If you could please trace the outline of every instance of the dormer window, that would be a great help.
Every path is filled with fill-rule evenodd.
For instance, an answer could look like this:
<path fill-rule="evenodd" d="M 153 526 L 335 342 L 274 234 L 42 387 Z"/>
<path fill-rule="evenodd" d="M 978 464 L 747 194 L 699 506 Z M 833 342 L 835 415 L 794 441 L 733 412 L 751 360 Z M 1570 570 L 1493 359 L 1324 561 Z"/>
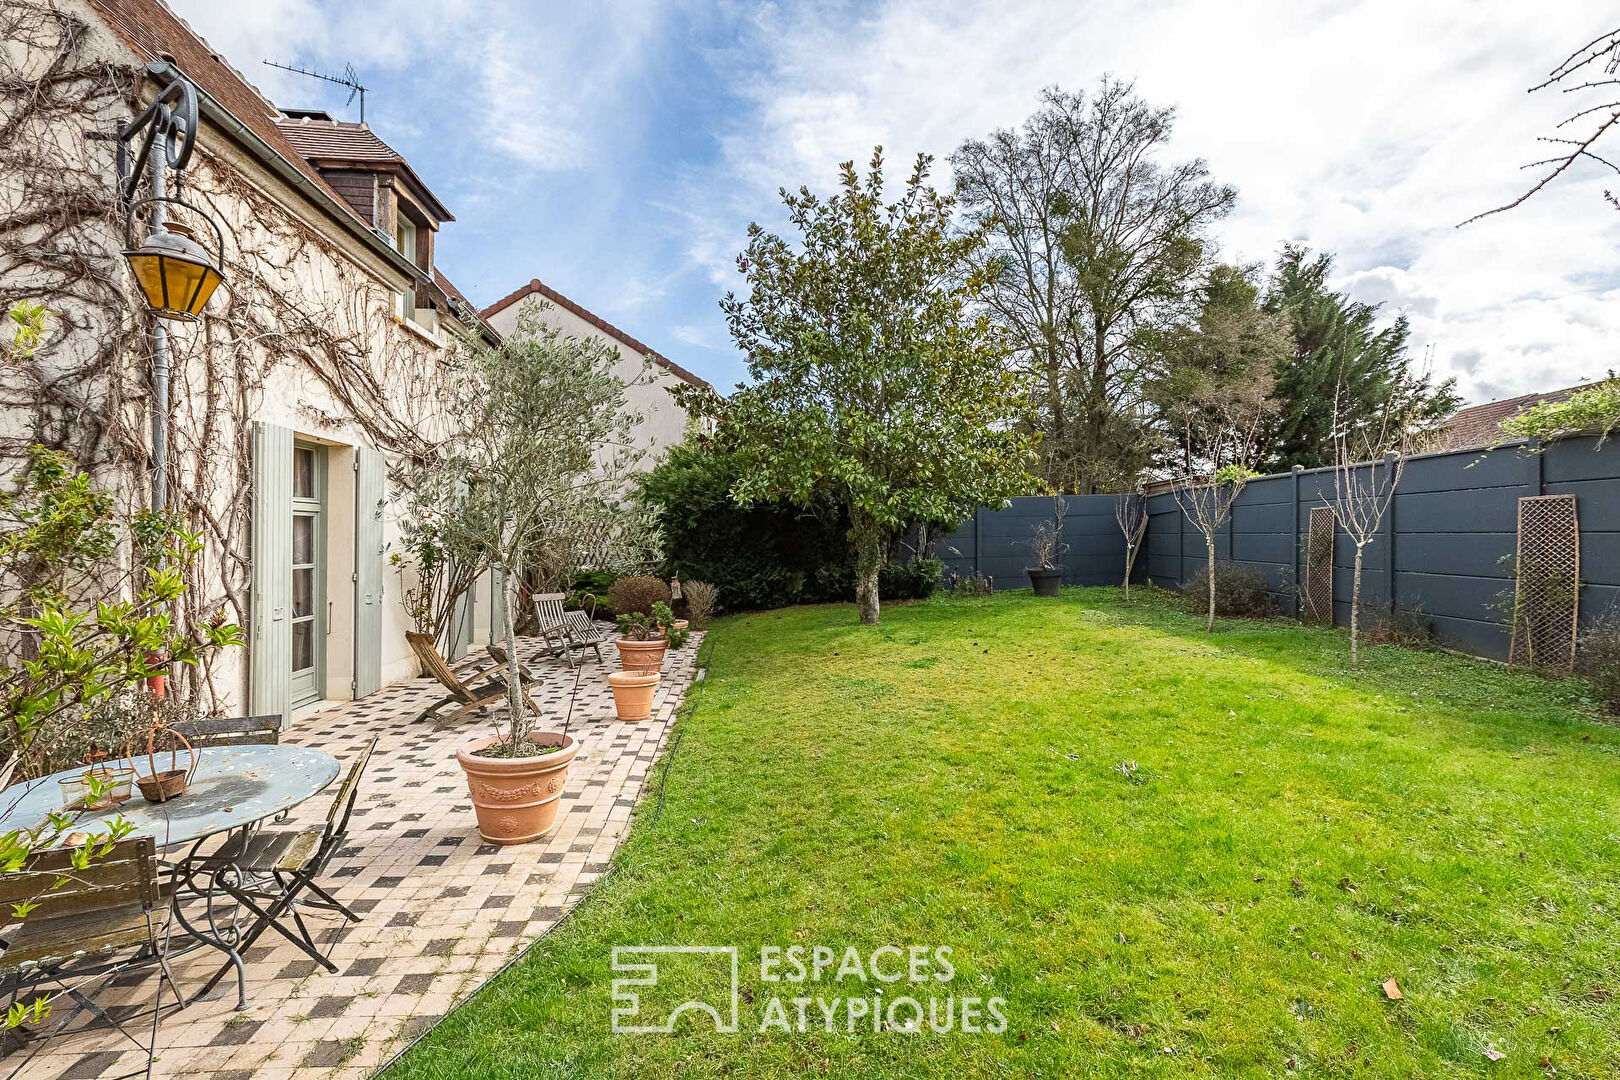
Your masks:
<path fill-rule="evenodd" d="M 415 265 L 418 257 L 417 225 L 403 213 L 399 213 L 396 217 L 395 240 L 395 248 Z"/>

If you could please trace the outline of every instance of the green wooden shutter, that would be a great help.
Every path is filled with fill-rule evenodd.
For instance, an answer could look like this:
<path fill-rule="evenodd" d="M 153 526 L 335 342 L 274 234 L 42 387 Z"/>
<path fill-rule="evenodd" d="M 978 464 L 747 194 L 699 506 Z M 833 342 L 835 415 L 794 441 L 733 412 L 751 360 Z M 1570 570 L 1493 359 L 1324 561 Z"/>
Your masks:
<path fill-rule="evenodd" d="M 253 469 L 250 620 L 249 637 L 249 712 L 255 715 L 288 715 L 291 663 L 291 602 L 293 433 L 290 429 L 255 421 L 252 436 Z"/>
<path fill-rule="evenodd" d="M 361 698 L 380 688 L 382 668 L 382 614 L 384 583 L 384 551 L 383 518 L 385 502 L 385 459 L 382 451 L 360 446 L 356 451 L 354 675 L 353 697 Z"/>

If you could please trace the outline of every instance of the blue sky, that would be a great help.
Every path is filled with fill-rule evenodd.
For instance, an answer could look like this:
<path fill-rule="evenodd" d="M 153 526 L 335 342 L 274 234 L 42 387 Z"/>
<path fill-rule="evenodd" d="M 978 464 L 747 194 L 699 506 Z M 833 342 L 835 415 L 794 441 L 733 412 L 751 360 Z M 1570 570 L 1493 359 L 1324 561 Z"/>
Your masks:
<path fill-rule="evenodd" d="M 368 121 L 410 161 L 457 217 L 440 236 L 438 262 L 466 294 L 485 305 L 535 276 L 724 388 L 745 374 L 716 307 L 750 219 L 776 226 L 778 186 L 828 188 L 839 160 L 864 160 L 880 141 L 898 168 L 920 149 L 944 159 L 961 139 L 1022 122 L 1045 84 L 1084 89 L 1106 70 L 1131 78 L 1151 102 L 1178 105 L 1177 155 L 1206 157 L 1215 176 L 1240 188 L 1239 210 L 1220 230 L 1227 257 L 1268 261 L 1285 239 L 1338 253 L 1339 286 L 1411 317 L 1419 353 L 1476 400 L 1564 385 L 1620 366 L 1619 215 L 1603 206 L 1598 172 L 1586 169 L 1517 212 L 1457 231 L 1456 222 L 1512 195 L 1563 102 L 1523 93 L 1535 76 L 1608 26 L 1600 3 L 1269 0 L 1233 6 L 1180 0 L 961 4 L 940 0 L 876 0 L 863 4 L 755 4 L 633 0 L 604 4 L 531 4 L 507 0 L 377 1 L 363 5 L 310 0 L 170 0 L 197 30 L 279 104 L 344 110 L 344 92 L 261 66 L 265 58 L 333 69 L 352 62 L 368 86 Z"/>

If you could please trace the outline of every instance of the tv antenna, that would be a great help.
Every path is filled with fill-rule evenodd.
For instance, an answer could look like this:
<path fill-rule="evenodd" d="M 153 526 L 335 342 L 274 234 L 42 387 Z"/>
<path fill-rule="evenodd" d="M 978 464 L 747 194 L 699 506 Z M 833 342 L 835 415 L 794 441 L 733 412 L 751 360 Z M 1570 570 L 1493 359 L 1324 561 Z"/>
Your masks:
<path fill-rule="evenodd" d="M 368 89 L 359 82 L 357 73 L 351 64 L 346 64 L 342 72 L 338 74 L 309 69 L 265 59 L 263 63 L 268 66 L 350 88 L 350 94 L 345 103 L 345 107 L 354 102 L 357 95 L 359 99 L 360 123 L 365 124 L 365 95 Z"/>

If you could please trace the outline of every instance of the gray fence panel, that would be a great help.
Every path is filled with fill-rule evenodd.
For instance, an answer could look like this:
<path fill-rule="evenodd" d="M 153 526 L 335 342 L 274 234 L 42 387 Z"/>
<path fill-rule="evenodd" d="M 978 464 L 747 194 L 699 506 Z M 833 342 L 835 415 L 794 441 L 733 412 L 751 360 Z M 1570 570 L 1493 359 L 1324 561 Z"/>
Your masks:
<path fill-rule="evenodd" d="M 1446 645 L 1485 656 L 1506 657 L 1509 641 L 1501 595 L 1512 588 L 1511 559 L 1515 551 L 1518 499 L 1532 494 L 1576 494 L 1582 541 L 1582 623 L 1620 609 L 1620 440 L 1600 448 L 1589 438 L 1560 441 L 1533 455 L 1517 445 L 1419 456 L 1408 459 L 1384 531 L 1364 548 L 1363 610 L 1379 614 L 1392 602 L 1403 610 L 1422 609 Z M 1296 611 L 1294 568 L 1303 562 L 1310 507 L 1331 503 L 1335 482 L 1331 469 L 1264 477 L 1248 483 L 1234 505 L 1232 522 L 1217 535 L 1216 556 L 1259 568 L 1284 610 Z M 1016 499 L 1006 511 L 981 511 L 977 546 L 971 521 L 950 538 L 960 554 L 942 553 L 949 565 L 970 573 L 975 561 L 1004 588 L 1027 587 L 1025 542 L 1034 523 L 1051 512 L 1049 498 Z M 1065 582 L 1083 584 L 1113 584 L 1123 563 L 1123 541 L 1114 521 L 1111 496 L 1070 497 L 1065 529 Z M 1137 576 L 1177 588 L 1205 563 L 1204 540 L 1168 492 L 1148 498 L 1149 524 Z M 1354 548 L 1341 528 L 1335 540 L 1335 622 L 1348 623 Z"/>

